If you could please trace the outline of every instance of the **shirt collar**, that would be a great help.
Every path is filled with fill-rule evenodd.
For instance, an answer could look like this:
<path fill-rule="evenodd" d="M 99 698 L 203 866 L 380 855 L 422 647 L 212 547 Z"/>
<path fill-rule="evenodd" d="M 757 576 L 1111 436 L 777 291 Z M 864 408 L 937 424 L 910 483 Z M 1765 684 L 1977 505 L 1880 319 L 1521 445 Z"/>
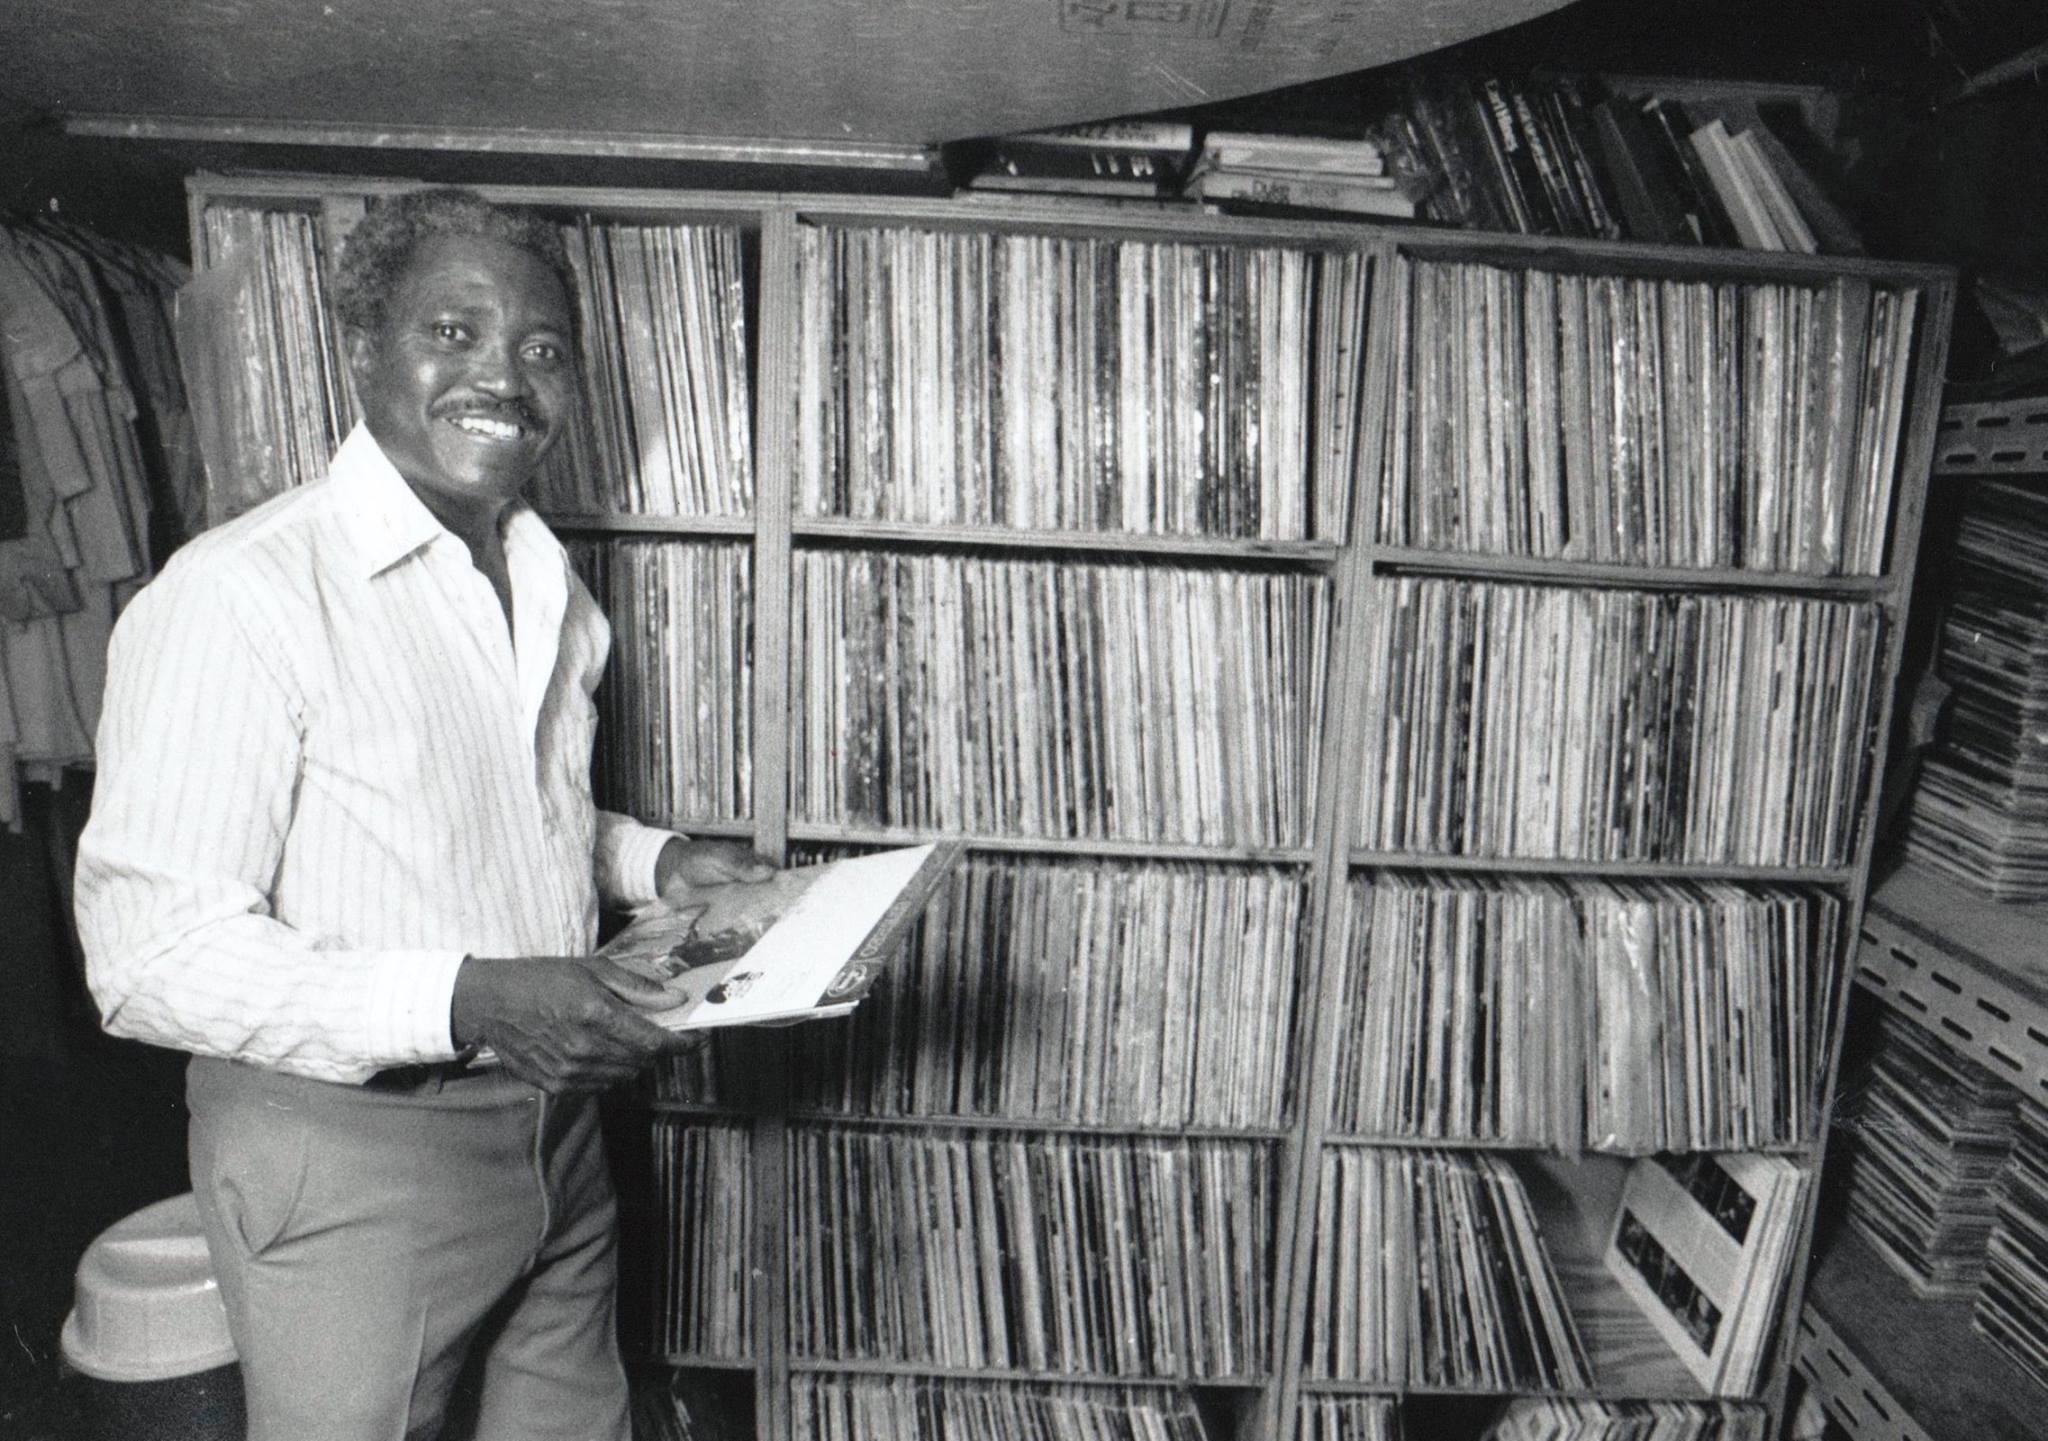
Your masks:
<path fill-rule="evenodd" d="M 363 577 L 374 578 L 448 532 L 396 469 L 365 425 L 358 423 L 335 454 L 329 472 L 342 519 L 353 540 Z M 509 552 L 514 547 L 561 562 L 560 544 L 524 502 L 515 502 L 508 512 L 504 531 Z"/>

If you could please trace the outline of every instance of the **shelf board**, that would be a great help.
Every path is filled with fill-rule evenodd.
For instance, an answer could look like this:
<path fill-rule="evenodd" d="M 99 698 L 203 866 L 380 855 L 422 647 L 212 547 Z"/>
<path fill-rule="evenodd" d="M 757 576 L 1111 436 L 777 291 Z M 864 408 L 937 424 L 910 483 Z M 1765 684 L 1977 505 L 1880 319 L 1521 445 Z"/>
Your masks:
<path fill-rule="evenodd" d="M 1995 901 L 1910 863 L 1889 876 L 1871 894 L 1865 917 L 1857 978 L 1860 983 L 2040 1105 L 2048 1105 L 2048 946 L 2048 904 L 2016 905 Z"/>
<path fill-rule="evenodd" d="M 749 539 L 755 534 L 757 521 L 751 516 L 679 516 L 624 514 L 572 514 L 543 512 L 542 517 L 550 528 L 561 534 L 578 535 L 644 536 L 653 535 L 719 537 Z"/>
<path fill-rule="evenodd" d="M 758 1364 L 752 1359 L 717 1356 L 686 1352 L 653 1353 L 651 1359 L 653 1363 L 665 1366 L 694 1369 L 744 1372 L 754 1370 Z"/>
<path fill-rule="evenodd" d="M 1411 1397 L 1501 1398 L 1549 1397 L 1635 1403 L 1698 1404 L 1708 1400 L 1694 1383 L 1677 1392 L 1660 1391 L 1654 1388 L 1618 1387 L 1607 1385 L 1576 1389 L 1553 1389 L 1525 1386 L 1508 1389 L 1478 1386 L 1467 1387 L 1385 1382 L 1350 1381 L 1304 1375 L 1299 1386 L 1303 1396 L 1381 1396 L 1396 1400 Z M 1733 1401 L 1729 1404 L 1757 1405 L 1762 1402 Z"/>
<path fill-rule="evenodd" d="M 1239 562 L 1248 560 L 1324 567 L 1334 564 L 1341 547 L 1329 541 L 1240 538 L 1085 530 L 1047 529 L 873 521 L 831 517 L 807 517 L 792 521 L 791 532 L 798 540 L 985 548 L 1100 552 L 1118 556 Z"/>
<path fill-rule="evenodd" d="M 1465 873 L 1523 874 L 1612 878 L 1678 878 L 1705 881 L 1751 881 L 1791 885 L 1846 886 L 1853 883 L 1855 870 L 1841 867 L 1772 866 L 1711 862 L 1565 859 L 1557 858 L 1491 857 L 1354 848 L 1348 861 L 1353 868 L 1412 871 L 1423 870 Z"/>
<path fill-rule="evenodd" d="M 792 1123 L 810 1125 L 843 1125 L 918 1132 L 933 1131 L 991 1131 L 1053 1135 L 1071 1135 L 1137 1139 L 1166 1139 L 1229 1140 L 1270 1143 L 1284 1140 L 1291 1132 L 1280 1126 L 1235 1126 L 1208 1124 L 1138 1123 L 1097 1122 L 1035 1117 L 920 1114 L 914 1115 L 857 1114 L 812 1107 L 797 1107 L 785 1113 Z"/>
<path fill-rule="evenodd" d="M 648 818 L 648 824 L 682 833 L 687 836 L 725 838 L 750 838 L 754 833 L 755 823 L 749 819 L 726 820 L 667 818 Z"/>
<path fill-rule="evenodd" d="M 896 828 L 872 828 L 794 821 L 789 826 L 790 839 L 797 842 L 884 846 L 904 846 L 939 840 L 956 840 L 975 851 L 1120 858 L 1294 865 L 1307 864 L 1313 856 L 1307 847 L 1245 847 L 1115 839 L 1003 836 Z"/>
<path fill-rule="evenodd" d="M 2039 1434 L 2048 1412 L 2048 1389 L 2024 1373 L 1972 1328 L 1970 1300 L 1925 1301 L 1860 1237 L 1844 1228 L 1821 1252 L 1811 1276 L 1805 1312 L 1801 1319 L 1797 1362 L 1828 1408 L 1858 1441 L 1939 1441 L 1958 1436 L 1980 1441 L 2019 1441 Z"/>
<path fill-rule="evenodd" d="M 1479 1151 L 1563 1158 L 1581 1155 L 1593 1155 L 1627 1161 L 1658 1153 L 1668 1148 L 1652 1146 L 1641 1149 L 1616 1149 L 1587 1145 L 1569 1152 L 1553 1141 L 1462 1137 L 1394 1136 L 1328 1131 L 1322 1136 L 1325 1145 L 1381 1149 Z M 1745 1153 L 1772 1154 L 1798 1159 L 1810 1158 L 1813 1149 L 1810 1144 L 1781 1142 L 1740 1147 Z"/>
<path fill-rule="evenodd" d="M 984 1381 L 1003 1381 L 1113 1387 L 1159 1387 L 1264 1388 L 1269 1378 L 1253 1376 L 1225 1377 L 1197 1377 L 1123 1376 L 1098 1373 L 1074 1373 L 998 1367 L 977 1367 L 891 1360 L 791 1356 L 790 1368 L 793 1373 L 897 1376 Z"/>
<path fill-rule="evenodd" d="M 634 1095 L 622 1095 L 608 1099 L 608 1104 L 621 1111 L 661 1116 L 682 1115 L 707 1120 L 724 1120 L 745 1123 L 758 1119 L 758 1113 L 734 1104 L 691 1101 Z"/>
<path fill-rule="evenodd" d="M 1663 589 L 1681 588 L 1691 592 L 1737 590 L 1790 593 L 1848 599 L 1871 599 L 1890 594 L 1894 584 L 1882 576 L 1825 576 L 1728 568 L 1697 568 L 1522 557 L 1407 547 L 1378 547 L 1374 552 L 1375 574 L 1435 575 L 1488 580 L 1546 582 L 1555 584 L 1617 586 Z"/>

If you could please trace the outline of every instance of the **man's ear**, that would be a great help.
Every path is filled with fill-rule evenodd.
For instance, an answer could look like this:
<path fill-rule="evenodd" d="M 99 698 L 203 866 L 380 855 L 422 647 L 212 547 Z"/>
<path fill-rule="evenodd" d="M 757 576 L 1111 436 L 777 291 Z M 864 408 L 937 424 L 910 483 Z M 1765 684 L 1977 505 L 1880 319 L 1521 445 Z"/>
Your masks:
<path fill-rule="evenodd" d="M 355 326 L 344 327 L 342 337 L 347 367 L 351 377 L 360 387 L 374 364 L 376 348 L 375 336 L 369 330 Z"/>

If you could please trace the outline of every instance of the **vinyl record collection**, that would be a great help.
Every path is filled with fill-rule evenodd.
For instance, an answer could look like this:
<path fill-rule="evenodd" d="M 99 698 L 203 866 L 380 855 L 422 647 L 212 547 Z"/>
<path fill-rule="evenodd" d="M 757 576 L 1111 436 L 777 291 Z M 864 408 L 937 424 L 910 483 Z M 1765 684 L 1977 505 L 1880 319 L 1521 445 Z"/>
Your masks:
<path fill-rule="evenodd" d="M 974 1133 L 898 1133 L 856 1128 L 794 1126 L 788 1225 L 794 1353 L 810 1359 L 860 1359 L 1099 1376 L 1227 1379 L 1260 1376 L 1268 1368 L 1275 1171 L 1271 1149 L 1259 1143 Z"/>
<path fill-rule="evenodd" d="M 850 1021 L 806 1037 L 796 1091 L 808 1104 L 867 1115 L 984 1116 L 1140 1126 L 1281 1126 L 1309 894 L 1300 873 L 1281 869 L 976 857 L 955 873 L 928 909 L 918 936 Z"/>
<path fill-rule="evenodd" d="M 1402 1434 L 1399 1418 L 1391 1401 L 1376 1396 L 1306 1396 L 1300 1404 L 1297 1435 L 1298 1441 L 1400 1441 Z"/>
<path fill-rule="evenodd" d="M 561 232 L 578 281 L 580 361 L 585 403 L 541 481 L 542 507 L 561 511 L 671 515 L 744 515 L 753 501 L 752 426 L 741 236 L 734 226 L 596 224 L 587 219 Z"/>
<path fill-rule="evenodd" d="M 800 1441 L 1034 1441 L 1208 1441 L 1199 1415 L 1190 1399 L 1172 1389 L 962 1381 L 921 1378 L 802 1374 L 794 1378 L 793 1435 Z"/>
<path fill-rule="evenodd" d="M 1486 1436 L 1486 1441 L 1766 1441 L 1770 1434 L 1769 1413 L 1762 1407 L 1722 1403 L 1679 1403 L 1547 1398 L 1522 1398 L 1511 1402 Z"/>
<path fill-rule="evenodd" d="M 569 543 L 570 558 L 613 624 L 612 650 L 598 697 L 597 792 L 605 806 L 625 814 L 684 823 L 743 819 L 751 809 L 752 751 L 750 738 L 753 660 L 751 550 L 742 543 L 623 539 Z"/>
<path fill-rule="evenodd" d="M 1957 530 L 1951 599 L 1941 632 L 1939 670 L 1955 692 L 1937 744 L 1924 758 L 1909 817 L 1906 842 L 1911 856 L 1942 874 L 2002 901 L 2048 899 L 2048 689 L 2048 495 L 2034 478 L 1972 477 Z"/>
<path fill-rule="evenodd" d="M 1313 1378 L 1437 1387 L 1574 1389 L 1590 1385 L 1590 1370 L 1574 1323 L 1543 1245 L 1524 1183 L 1500 1157 L 1443 1151 L 1334 1146 L 1322 1158 L 1309 1313 L 1307 1368 Z"/>
<path fill-rule="evenodd" d="M 2012 1150 L 2020 1105 L 2017 1092 L 1910 1021 L 1879 1013 L 1879 1043 L 1851 1103 L 1847 1218 L 1921 1295 L 1950 1297 L 1974 1294 L 1983 1275 L 1986 1244 L 1994 1223 L 2000 1177 Z"/>
<path fill-rule="evenodd" d="M 1829 1023 L 1841 904 L 1828 894 L 1702 883 L 1620 883 L 1390 874 L 1354 881 L 1330 1126 L 1339 1133 L 1639 1152 L 1794 1145 L 1811 1137 L 1825 1028 Z"/>
<path fill-rule="evenodd" d="M 1368 693 L 1356 743 L 1364 752 L 1358 837 L 1365 848 L 1485 857 L 1837 867 L 1849 857 L 1872 721 L 1872 677 L 1880 658 L 1881 611 L 1870 603 L 1788 597 L 1654 593 L 1399 577 L 1378 581 L 1366 616 Z"/>
<path fill-rule="evenodd" d="M 740 1360 L 750 1355 L 752 1307 L 746 1244 L 754 1214 L 754 1189 L 746 1125 L 658 1114 L 651 1119 L 658 1214 L 671 1219 L 662 1234 L 663 1262 L 652 1278 L 658 1347 L 666 1354 Z"/>
<path fill-rule="evenodd" d="M 1580 275 L 1479 265 L 1397 261 L 1393 407 L 1378 525 L 1382 542 L 1431 549 L 1641 565 L 1874 576 L 1883 567 L 1918 294 L 1846 279 L 1818 286 Z"/>
<path fill-rule="evenodd" d="M 293 210 L 214 204 L 205 211 L 204 230 L 208 274 L 203 288 L 223 300 L 239 339 L 244 366 L 214 376 L 232 392 L 217 399 L 213 410 L 232 434 L 223 438 L 228 453 L 209 466 L 215 524 L 281 491 L 324 478 L 332 455 L 355 422 L 355 413 L 325 280 L 328 258 L 319 215 Z"/>
<path fill-rule="evenodd" d="M 651 1435 L 796 1441 L 1269 1441 L 1377 1441 L 1454 1417 L 1453 1435 L 1759 1439 L 1727 1414 L 1622 1404 L 1695 1392 L 1678 1369 L 1706 1311 L 1685 1296 L 1687 1241 L 1724 1223 L 1668 1171 L 1709 1155 L 1755 1180 L 1750 1240 L 1692 1288 L 1716 1308 L 1708 1386 L 1776 1400 L 1785 1377 L 1742 1370 L 1723 1348 L 1781 1329 L 1791 1245 L 1864 855 L 1864 808 L 1924 477 L 1904 472 L 1934 423 L 1904 402 L 1933 396 L 1953 283 L 1931 267 L 1738 257 L 1152 210 L 1107 202 L 685 195 L 537 189 L 580 274 L 584 407 L 537 491 L 614 628 L 596 735 L 597 794 L 607 808 L 792 850 L 958 839 L 969 856 L 851 1017 L 716 1039 L 666 1062 L 626 1111 L 642 1195 L 621 1197 L 644 1267 L 627 1281 L 643 1359 L 703 1380 L 707 1406 L 642 1399 Z M 314 479 L 351 418 L 321 284 L 325 230 L 393 189 L 385 180 L 204 176 L 191 189 L 213 251 L 256 255 L 265 292 L 238 426 L 295 447 L 291 479 Z M 1654 1170 L 1694 1208 L 1677 1231 L 1637 1195 L 1632 1226 L 1597 1189 Z M 1663 1338 L 1617 1294 L 1620 1266 L 1674 1329 Z M 1612 1405 L 1510 1405 L 1512 1392 L 1598 1394 Z M 2027 1273 L 1992 1258 L 2019 1326 Z M 751 453 L 756 428 L 775 441 L 777 474 Z"/>
<path fill-rule="evenodd" d="M 1997 1220 L 1988 1244 L 1984 1275 L 1972 1324 L 2042 1385 L 2048 1385 L 2048 1112 L 2028 1104 L 2021 1108 L 2017 1137 L 1999 1199 Z"/>
<path fill-rule="evenodd" d="M 791 729 L 792 814 L 802 821 L 1025 837 L 1151 840 L 1247 847 L 1292 847 L 1306 841 L 1328 624 L 1327 580 L 1308 575 L 826 550 L 797 553 L 790 692 L 800 712 Z"/>
<path fill-rule="evenodd" d="M 1340 537 L 1361 435 L 1358 386 L 1366 327 L 1367 260 L 1356 252 L 1069 237 L 808 226 L 802 233 L 797 432 L 802 513 L 909 522 L 1285 539 Z"/>

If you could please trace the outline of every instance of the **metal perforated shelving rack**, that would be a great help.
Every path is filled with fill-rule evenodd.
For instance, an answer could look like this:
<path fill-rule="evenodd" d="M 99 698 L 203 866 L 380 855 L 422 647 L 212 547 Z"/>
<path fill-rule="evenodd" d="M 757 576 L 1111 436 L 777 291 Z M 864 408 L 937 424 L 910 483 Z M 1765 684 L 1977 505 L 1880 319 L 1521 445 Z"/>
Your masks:
<path fill-rule="evenodd" d="M 1858 1441 L 2022 1441 L 2048 1434 L 2048 1390 L 2015 1366 L 1971 1327 L 1972 1301 L 1920 1298 L 1861 1238 L 1844 1230 L 1818 1256 L 1800 1323 L 1797 1365 L 1835 1420 Z M 2034 1104 L 2048 1106 L 2048 905 L 2001 905 L 1910 865 L 1872 892 L 1864 920 L 1857 983 L 2017 1089 Z"/>

